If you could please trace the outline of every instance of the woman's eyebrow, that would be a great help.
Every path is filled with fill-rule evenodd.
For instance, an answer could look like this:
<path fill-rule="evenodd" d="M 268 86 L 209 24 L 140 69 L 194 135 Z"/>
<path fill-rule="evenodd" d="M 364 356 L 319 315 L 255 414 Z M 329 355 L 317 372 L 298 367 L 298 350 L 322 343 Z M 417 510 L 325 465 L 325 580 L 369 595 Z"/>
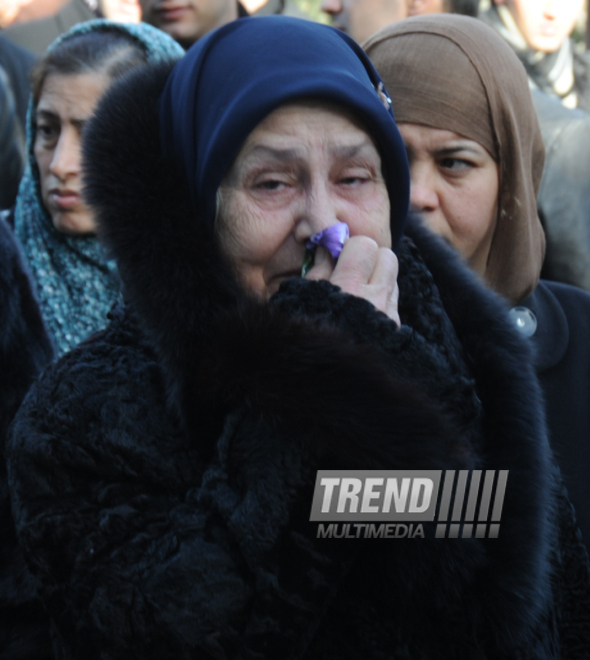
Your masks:
<path fill-rule="evenodd" d="M 58 121 L 59 119 L 58 115 L 55 113 L 48 110 L 41 109 L 37 109 L 35 113 L 36 118 L 41 118 L 54 121 Z"/>
<path fill-rule="evenodd" d="M 475 155 L 480 155 L 481 152 L 476 148 L 472 147 L 468 145 L 454 145 L 456 146 L 451 146 L 436 148 L 432 151 L 440 155 L 451 155 L 455 154 L 459 152 L 466 152 L 471 153 Z"/>
<path fill-rule="evenodd" d="M 372 142 L 369 138 L 365 138 L 359 143 L 351 145 L 343 146 L 336 146 L 331 149 L 330 152 L 333 155 L 342 158 L 352 158 L 369 146 L 372 146 Z"/>
<path fill-rule="evenodd" d="M 246 161 L 252 157 L 265 156 L 269 156 L 273 159 L 282 162 L 294 159 L 301 155 L 301 150 L 297 149 L 283 149 L 271 147 L 267 145 L 260 144 L 254 146 L 247 155 L 245 159 Z"/>

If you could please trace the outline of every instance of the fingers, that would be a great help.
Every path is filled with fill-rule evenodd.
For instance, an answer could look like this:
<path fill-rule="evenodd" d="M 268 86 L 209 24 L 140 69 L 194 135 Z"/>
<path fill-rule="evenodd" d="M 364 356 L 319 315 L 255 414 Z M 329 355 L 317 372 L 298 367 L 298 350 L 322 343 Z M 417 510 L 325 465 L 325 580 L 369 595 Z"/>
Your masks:
<path fill-rule="evenodd" d="M 321 247 L 317 248 L 314 264 L 305 277 L 311 280 L 329 280 L 343 291 L 367 300 L 401 326 L 398 310 L 399 289 L 397 283 L 399 264 L 396 256 L 389 248 L 380 248 L 374 240 L 365 236 L 354 236 L 346 243 L 335 267 L 331 255 Z"/>
<path fill-rule="evenodd" d="M 350 239 L 345 245 L 335 268 L 331 281 L 345 291 L 354 295 L 361 295 L 361 288 L 369 282 L 376 265 L 379 248 L 374 240 L 365 236 L 357 236 Z"/>
<path fill-rule="evenodd" d="M 330 280 L 344 291 L 363 298 L 369 301 L 378 309 L 386 314 L 399 325 L 401 325 L 398 310 L 399 289 L 397 283 L 399 266 L 397 258 L 389 248 L 380 248 L 374 240 L 363 236 L 358 236 L 350 239 L 344 248 Z"/>
<path fill-rule="evenodd" d="M 315 254 L 314 265 L 308 272 L 305 277 L 305 279 L 316 280 L 330 280 L 334 269 L 333 261 L 331 255 L 322 247 L 318 247 Z"/>
<path fill-rule="evenodd" d="M 368 283 L 373 286 L 375 299 L 378 302 L 372 301 L 374 305 L 383 311 L 399 325 L 401 325 L 398 310 L 399 289 L 397 281 L 399 270 L 399 263 L 395 254 L 390 250 L 386 248 L 380 248 L 375 268 Z"/>

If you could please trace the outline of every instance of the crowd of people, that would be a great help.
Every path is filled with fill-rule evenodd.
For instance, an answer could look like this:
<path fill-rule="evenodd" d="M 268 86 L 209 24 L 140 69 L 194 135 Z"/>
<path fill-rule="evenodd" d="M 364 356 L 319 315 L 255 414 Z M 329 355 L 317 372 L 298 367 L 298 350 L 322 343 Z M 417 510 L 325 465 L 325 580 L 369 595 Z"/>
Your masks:
<path fill-rule="evenodd" d="M 306 660 L 583 659 L 590 653 L 590 490 L 590 205 L 586 203 L 590 166 L 590 62 L 570 37 L 584 0 L 493 0 L 482 11 L 478 0 L 322 0 L 334 26 L 313 22 L 293 1 L 185 0 L 17 0 L 0 11 L 0 656 L 8 660 L 251 658 Z M 435 522 L 426 522 L 420 539 L 323 538 L 309 518 L 318 470 L 509 471 L 498 539 L 461 532 L 462 538 L 439 538 Z M 337 253 L 322 238 L 345 225 Z"/>

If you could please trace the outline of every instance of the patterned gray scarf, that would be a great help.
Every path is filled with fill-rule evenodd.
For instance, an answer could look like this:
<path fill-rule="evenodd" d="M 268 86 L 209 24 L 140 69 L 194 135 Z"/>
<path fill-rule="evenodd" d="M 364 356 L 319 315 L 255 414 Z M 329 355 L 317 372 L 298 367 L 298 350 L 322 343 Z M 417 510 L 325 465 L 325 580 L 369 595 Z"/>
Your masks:
<path fill-rule="evenodd" d="M 35 138 L 34 113 L 31 100 L 27 120 L 27 146 L 28 162 L 20 187 L 15 210 L 15 232 L 20 242 L 34 281 L 43 316 L 53 339 L 58 355 L 65 353 L 91 334 L 105 327 L 107 314 L 119 295 L 119 280 L 115 263 L 108 260 L 98 240 L 92 236 L 69 236 L 56 230 L 41 198 L 39 175 L 33 152 Z M 180 58 L 184 52 L 180 46 L 164 33 L 143 23 L 136 25 L 122 25 L 102 19 L 79 24 L 52 44 L 51 49 L 73 36 L 93 31 L 121 31 L 131 35 L 144 45 L 149 63 Z"/>

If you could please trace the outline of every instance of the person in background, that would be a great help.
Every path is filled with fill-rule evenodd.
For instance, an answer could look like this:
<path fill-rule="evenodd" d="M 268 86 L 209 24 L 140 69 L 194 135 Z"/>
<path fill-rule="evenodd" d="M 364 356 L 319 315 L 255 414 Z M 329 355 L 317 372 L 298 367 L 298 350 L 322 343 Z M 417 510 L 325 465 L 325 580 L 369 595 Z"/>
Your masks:
<path fill-rule="evenodd" d="M 525 67 L 531 86 L 537 88 L 543 92 L 558 99 L 567 108 L 579 108 L 590 112 L 590 61 L 587 55 L 581 55 L 575 49 L 570 36 L 584 5 L 584 0 L 492 0 L 490 9 L 481 15 L 481 19 L 493 28 L 515 52 Z"/>
<path fill-rule="evenodd" d="M 7 74 L 15 100 L 18 120 L 24 136 L 26 129 L 26 115 L 29 101 L 30 91 L 30 73 L 37 59 L 33 53 L 15 44 L 0 33 L 0 64 Z"/>
<path fill-rule="evenodd" d="M 242 4 L 237 0 L 140 0 L 142 15 L 142 20 L 168 34 L 186 49 L 209 32 L 229 22 L 248 15 L 248 13 Z"/>
<path fill-rule="evenodd" d="M 183 54 L 182 49 L 166 35 L 147 25 L 124 25 L 104 20 L 96 20 L 75 27 L 53 44 L 35 69 L 27 135 L 27 166 L 15 208 L 8 218 L 14 225 L 14 234 L 6 222 L 0 218 L 0 446 L 2 460 L 6 429 L 32 381 L 53 355 L 52 345 L 59 356 L 88 335 L 107 325 L 107 314 L 119 291 L 119 279 L 105 258 L 94 234 L 94 218 L 81 199 L 80 140 L 82 131 L 101 96 L 114 81 L 147 64 L 175 60 Z M 17 544 L 8 499 L 5 464 L 3 459 L 0 468 L 0 657 L 23 660 L 55 657 L 50 648 L 47 617 L 36 594 L 36 582 L 27 570 L 22 552 Z"/>
<path fill-rule="evenodd" d="M 173 68 L 144 68 L 108 92 L 87 128 L 84 141 L 85 190 L 104 240 L 118 260 L 126 300 L 113 311 L 109 327 L 60 359 L 38 379 L 13 422 L 7 455 L 16 527 L 66 657 L 162 660 L 185 658 L 349 659 L 416 658 L 552 658 L 590 644 L 588 566 L 547 441 L 540 394 L 527 349 L 495 295 L 480 284 L 450 248 L 408 219 L 409 171 L 404 145 L 395 124 L 387 91 L 362 49 L 344 33 L 310 21 L 275 16 L 235 20 L 199 40 Z M 501 469 L 510 471 L 499 538 L 485 539 L 465 528 L 463 539 L 435 538 L 435 524 L 424 523 L 425 539 L 322 539 L 308 517 L 318 469 L 416 469 Z M 320 241 L 343 224 L 349 228 L 336 261 Z M 308 240 L 320 240 L 311 264 Z"/>
<path fill-rule="evenodd" d="M 479 4 L 479 0 L 407 0 L 408 4 L 408 16 L 422 15 L 436 13 L 455 13 L 472 16 L 474 17 L 478 15 Z"/>
<path fill-rule="evenodd" d="M 498 33 L 515 52 L 525 67 L 533 93 L 533 100 L 540 123 L 547 154 L 546 166 L 538 200 L 539 212 L 547 237 L 547 252 L 543 269 L 544 277 L 578 286 L 590 291 L 590 208 L 588 197 L 590 186 L 590 61 L 587 53 L 578 53 L 569 37 L 583 6 L 583 0 L 493 0 L 491 8 L 480 17 Z"/>
<path fill-rule="evenodd" d="M 408 7 L 407 0 L 322 0 L 321 9 L 332 17 L 332 26 L 350 35 L 356 42 L 360 44 L 385 25 L 407 18 L 408 14 Z"/>
<path fill-rule="evenodd" d="M 96 238 L 94 218 L 81 196 L 82 182 L 80 144 L 82 128 L 92 114 L 99 98 L 116 78 L 147 61 L 180 54 L 181 48 L 160 31 L 144 25 L 134 27 L 102 20 L 79 25 L 54 44 L 33 72 L 33 88 L 27 135 L 28 162 L 13 214 L 14 227 L 33 277 L 44 318 L 60 356 L 90 334 L 104 327 L 107 313 L 119 294 L 119 280 L 113 263 L 108 261 Z"/>
<path fill-rule="evenodd" d="M 378 30 L 389 24 L 414 15 L 445 12 L 477 16 L 478 0 L 322 0 L 321 8 L 325 12 L 332 15 L 332 26 L 344 31 L 361 44 Z"/>
<path fill-rule="evenodd" d="M 581 109 L 567 109 L 557 99 L 533 88 L 532 97 L 539 121 L 546 152 L 545 168 L 538 196 L 538 211 L 547 238 L 547 247 L 541 276 L 550 280 L 567 283 L 590 291 L 590 115 Z"/>
<path fill-rule="evenodd" d="M 240 4 L 244 7 L 248 14 L 254 16 L 258 16 L 278 14 L 282 15 L 309 19 L 309 17 L 297 4 L 294 0 L 240 0 Z"/>
<path fill-rule="evenodd" d="M 12 229 L 0 215 L 0 473 L 0 657 L 15 660 L 52 660 L 48 618 L 36 593 L 36 584 L 26 566 L 22 551 L 18 545 L 10 507 L 7 478 L 5 448 L 7 430 L 28 390 L 35 379 L 54 357 L 52 343 L 43 321 L 30 278 Z"/>
<path fill-rule="evenodd" d="M 483 22 L 461 16 L 441 15 L 415 18 L 383 28 L 363 46 L 385 81 L 408 153 L 411 176 L 411 206 L 429 228 L 457 250 L 473 270 L 510 305 L 513 321 L 534 350 L 534 362 L 545 396 L 550 439 L 565 479 L 586 544 L 590 544 L 590 500 L 587 477 L 590 463 L 590 295 L 574 287 L 539 280 L 544 251 L 544 235 L 537 211 L 537 194 L 543 170 L 544 147 L 524 68 L 508 45 Z"/>
<path fill-rule="evenodd" d="M 101 17 L 117 22 L 128 23 L 138 23 L 141 19 L 141 12 L 138 0 L 71 0 L 57 10 L 54 15 L 43 18 L 22 23 L 16 23 L 2 32 L 8 39 L 40 56 L 44 55 L 47 48 L 52 42 L 76 24 Z"/>
<path fill-rule="evenodd" d="M 19 184 L 24 168 L 24 144 L 23 135 L 16 112 L 16 105 L 8 77 L 2 67 L 0 67 L 0 209 L 10 208 L 15 202 Z"/>
<path fill-rule="evenodd" d="M 28 4 L 30 4 L 31 0 L 3 0 L 0 3 L 0 29 L 4 29 L 13 23 L 21 9 Z"/>

